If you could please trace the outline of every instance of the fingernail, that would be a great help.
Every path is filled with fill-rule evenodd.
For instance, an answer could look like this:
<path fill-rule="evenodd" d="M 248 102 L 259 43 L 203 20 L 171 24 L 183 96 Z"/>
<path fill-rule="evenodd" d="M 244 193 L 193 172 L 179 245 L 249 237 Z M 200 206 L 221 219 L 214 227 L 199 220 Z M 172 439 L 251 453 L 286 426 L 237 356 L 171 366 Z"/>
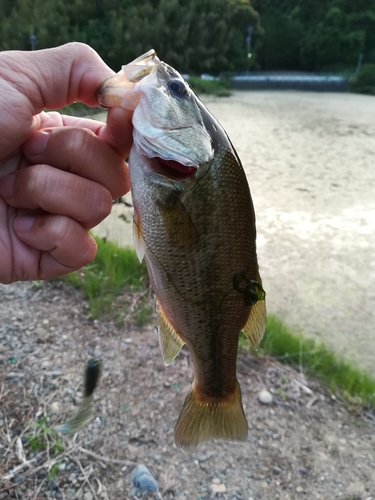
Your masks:
<path fill-rule="evenodd" d="M 15 218 L 14 223 L 14 228 L 16 232 L 21 232 L 21 233 L 29 231 L 33 225 L 35 218 L 34 216 L 20 216 Z"/>
<path fill-rule="evenodd" d="M 12 197 L 13 196 L 15 180 L 16 178 L 16 174 L 14 173 L 6 176 L 0 179 L 0 196 L 4 198 L 4 199 L 8 199 Z"/>
<path fill-rule="evenodd" d="M 24 152 L 28 155 L 41 155 L 46 148 L 48 140 L 52 132 L 52 129 L 45 129 L 36 132 L 26 141 L 23 146 Z"/>

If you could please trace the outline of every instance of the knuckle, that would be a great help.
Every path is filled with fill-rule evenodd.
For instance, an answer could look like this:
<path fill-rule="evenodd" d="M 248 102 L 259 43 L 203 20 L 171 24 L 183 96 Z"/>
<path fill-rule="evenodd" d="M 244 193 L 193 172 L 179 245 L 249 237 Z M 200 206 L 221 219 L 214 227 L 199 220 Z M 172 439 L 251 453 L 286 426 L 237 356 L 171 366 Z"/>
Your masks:
<path fill-rule="evenodd" d="M 48 183 L 49 179 L 48 170 L 44 165 L 35 165 L 24 170 L 26 178 L 24 185 L 27 191 L 27 196 L 30 200 L 30 201 L 35 203 L 40 204 L 40 200 L 43 199 L 44 194 L 47 190 Z M 23 183 L 22 178 L 20 178 L 21 186 Z"/>
<path fill-rule="evenodd" d="M 78 158 L 84 156 L 86 157 L 90 155 L 93 145 L 93 138 L 94 134 L 87 129 L 81 128 L 70 128 L 66 142 L 66 154 L 74 158 Z"/>
<path fill-rule="evenodd" d="M 95 220 L 100 222 L 104 219 L 111 213 L 112 205 L 112 197 L 108 190 L 98 185 L 96 189 L 94 194 L 91 199 L 91 213 L 95 214 Z"/>

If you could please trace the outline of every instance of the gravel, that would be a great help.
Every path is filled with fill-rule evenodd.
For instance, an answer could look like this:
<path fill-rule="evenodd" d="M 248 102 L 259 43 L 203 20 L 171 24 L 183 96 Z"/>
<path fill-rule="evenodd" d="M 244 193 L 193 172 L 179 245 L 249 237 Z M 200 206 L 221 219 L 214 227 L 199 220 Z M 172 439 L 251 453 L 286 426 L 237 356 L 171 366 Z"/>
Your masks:
<path fill-rule="evenodd" d="M 119 327 L 112 321 L 92 321 L 88 316 L 87 303 L 79 292 L 61 281 L 35 285 L 25 282 L 0 287 L 0 353 L 6 357 L 1 363 L 0 391 L 0 500 L 31 499 L 56 499 L 111 500 L 133 498 L 157 498 L 156 493 L 142 492 L 133 485 L 130 473 L 136 465 L 144 463 L 157 483 L 163 499 L 283 500 L 306 499 L 375 500 L 375 416 L 355 406 L 350 406 L 314 380 L 271 358 L 243 353 L 238 356 L 238 376 L 249 426 L 249 436 L 246 442 L 206 442 L 193 452 L 178 451 L 173 444 L 174 426 L 192 379 L 192 363 L 186 349 L 169 368 L 164 367 L 153 324 L 141 330 L 134 325 Z M 75 437 L 62 437 L 63 450 L 55 450 L 56 440 L 48 436 L 48 449 L 33 449 L 31 444 L 38 434 L 63 421 L 74 412 L 81 395 L 84 366 L 96 348 L 101 352 L 103 371 L 95 397 L 95 419 Z M 266 389 L 272 396 L 273 404 L 260 404 L 259 394 Z M 26 458 L 23 463 L 18 443 Z"/>

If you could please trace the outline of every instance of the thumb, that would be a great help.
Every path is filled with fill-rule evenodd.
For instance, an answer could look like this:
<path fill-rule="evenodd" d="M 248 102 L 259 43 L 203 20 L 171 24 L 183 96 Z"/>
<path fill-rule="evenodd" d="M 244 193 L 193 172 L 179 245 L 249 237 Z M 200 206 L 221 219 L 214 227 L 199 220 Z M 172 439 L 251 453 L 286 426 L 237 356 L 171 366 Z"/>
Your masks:
<path fill-rule="evenodd" d="M 94 94 L 105 78 L 112 75 L 113 71 L 108 67 L 94 50 L 87 45 L 81 43 L 73 42 L 55 48 L 29 52 L 15 51 L 3 53 L 1 61 L 5 67 L 3 78 L 13 84 L 18 91 L 28 98 L 32 107 L 33 114 L 37 114 L 45 108 L 52 109 L 60 108 L 77 100 L 93 106 L 98 105 Z"/>
<path fill-rule="evenodd" d="M 4 158 L 15 153 L 24 141 L 36 130 L 40 127 L 40 119 L 37 115 L 45 108 L 53 109 L 60 108 L 75 101 L 80 101 L 89 105 L 98 106 L 95 93 L 105 79 L 113 74 L 112 70 L 106 65 L 95 51 L 85 44 L 73 42 L 56 48 L 30 52 L 14 51 L 0 52 L 0 129 L 7 132 L 0 137 L 0 158 Z"/>

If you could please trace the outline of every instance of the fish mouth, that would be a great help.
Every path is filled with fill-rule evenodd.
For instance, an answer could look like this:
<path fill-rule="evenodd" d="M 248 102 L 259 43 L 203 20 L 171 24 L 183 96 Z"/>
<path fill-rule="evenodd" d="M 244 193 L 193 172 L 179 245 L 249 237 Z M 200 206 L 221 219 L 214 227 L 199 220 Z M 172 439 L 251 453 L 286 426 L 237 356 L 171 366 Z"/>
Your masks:
<path fill-rule="evenodd" d="M 152 167 L 153 172 L 157 174 L 167 178 L 171 180 L 182 180 L 194 177 L 194 176 L 198 169 L 198 166 L 186 166 L 173 160 L 165 160 L 159 157 L 155 157 L 151 159 Z"/>

